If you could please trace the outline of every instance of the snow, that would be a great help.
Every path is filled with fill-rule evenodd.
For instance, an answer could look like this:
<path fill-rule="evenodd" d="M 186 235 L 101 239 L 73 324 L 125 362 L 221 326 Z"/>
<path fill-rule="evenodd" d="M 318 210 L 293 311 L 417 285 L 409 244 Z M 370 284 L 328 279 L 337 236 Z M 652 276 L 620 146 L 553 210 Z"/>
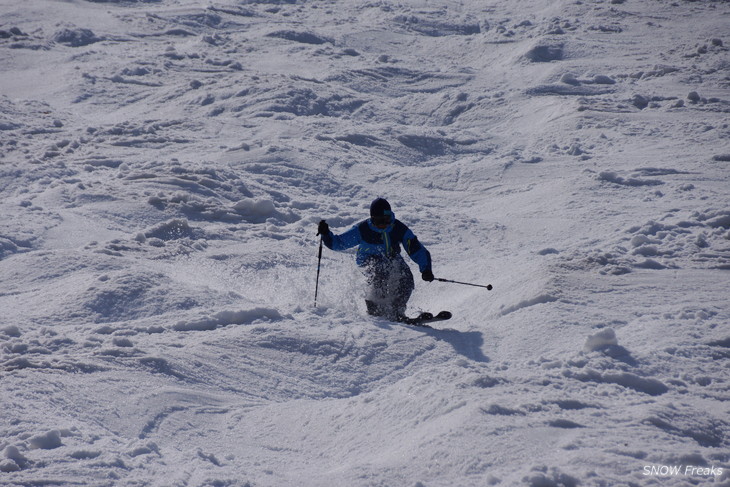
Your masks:
<path fill-rule="evenodd" d="M 451 1 L 185 0 L 0 1 L 0 485 L 177 486 L 487 486 L 730 485 L 730 190 L 728 3 L 721 1 L 554 0 L 469 2 Z M 436 277 L 495 286 L 492 290 L 418 279 L 408 312 L 451 310 L 455 317 L 428 330 L 368 317 L 362 297 L 365 285 L 351 253 L 323 252 L 317 308 L 313 307 L 318 248 L 317 223 L 324 218 L 337 233 L 366 218 L 369 202 L 380 195 L 389 199 L 396 213 L 431 251 Z"/>

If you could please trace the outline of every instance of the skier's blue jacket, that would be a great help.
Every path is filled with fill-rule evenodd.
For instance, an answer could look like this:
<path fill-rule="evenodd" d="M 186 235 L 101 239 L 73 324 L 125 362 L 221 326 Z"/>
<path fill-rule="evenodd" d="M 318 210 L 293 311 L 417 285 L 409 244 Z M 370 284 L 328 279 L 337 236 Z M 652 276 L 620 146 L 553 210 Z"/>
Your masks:
<path fill-rule="evenodd" d="M 404 224 L 393 217 L 393 221 L 388 227 L 381 229 L 372 224 L 370 219 L 361 222 L 342 234 L 336 235 L 331 232 L 322 235 L 323 243 L 331 250 L 340 251 L 348 249 L 358 245 L 356 263 L 360 266 L 368 266 L 374 261 L 397 258 L 400 254 L 402 245 L 406 252 L 413 261 L 418 264 L 420 272 L 431 270 L 431 257 L 429 252 L 418 240 L 411 230 Z"/>

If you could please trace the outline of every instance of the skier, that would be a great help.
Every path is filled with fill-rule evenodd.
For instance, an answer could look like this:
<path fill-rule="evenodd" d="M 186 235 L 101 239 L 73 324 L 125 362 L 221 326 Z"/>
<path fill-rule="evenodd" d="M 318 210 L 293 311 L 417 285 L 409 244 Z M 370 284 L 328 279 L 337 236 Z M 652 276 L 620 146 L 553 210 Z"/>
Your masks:
<path fill-rule="evenodd" d="M 402 245 L 408 255 L 419 267 L 423 280 L 429 282 L 434 280 L 430 254 L 406 225 L 396 219 L 389 203 L 383 198 L 376 198 L 370 206 L 370 218 L 361 222 L 340 235 L 333 234 L 325 220 L 320 221 L 317 235 L 321 235 L 323 243 L 331 250 L 342 251 L 358 245 L 356 264 L 361 267 L 366 277 L 369 288 L 366 300 L 367 312 L 372 315 L 381 316 L 394 321 L 409 321 L 405 314 L 406 306 L 415 285 L 412 272 L 400 253 Z"/>

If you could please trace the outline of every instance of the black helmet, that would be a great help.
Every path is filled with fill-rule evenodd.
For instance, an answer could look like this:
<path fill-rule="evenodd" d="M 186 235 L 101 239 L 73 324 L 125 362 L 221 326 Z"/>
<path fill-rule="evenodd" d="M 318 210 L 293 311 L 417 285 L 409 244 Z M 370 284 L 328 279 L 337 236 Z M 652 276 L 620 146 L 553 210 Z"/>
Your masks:
<path fill-rule="evenodd" d="M 383 198 L 377 198 L 371 203 L 370 210 L 370 214 L 372 223 L 377 226 L 380 225 L 389 225 L 393 220 L 393 213 L 390 204 Z"/>

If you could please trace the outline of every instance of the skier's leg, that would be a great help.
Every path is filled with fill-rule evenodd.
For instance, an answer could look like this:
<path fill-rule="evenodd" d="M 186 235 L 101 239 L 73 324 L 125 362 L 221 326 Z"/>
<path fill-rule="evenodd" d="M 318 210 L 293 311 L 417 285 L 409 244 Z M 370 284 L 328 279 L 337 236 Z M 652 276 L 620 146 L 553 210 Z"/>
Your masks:
<path fill-rule="evenodd" d="M 408 301 L 415 287 L 413 275 L 410 269 L 404 260 L 402 258 L 397 260 L 393 263 L 395 264 L 396 284 L 394 288 L 393 310 L 396 316 L 405 316 Z"/>
<path fill-rule="evenodd" d="M 365 301 L 368 314 L 376 316 L 385 316 L 388 312 L 388 308 L 386 305 L 387 299 L 387 288 L 388 274 L 386 266 L 384 266 L 382 262 L 374 261 L 364 268 L 364 272 L 366 276 L 368 288 Z"/>
<path fill-rule="evenodd" d="M 366 309 L 367 307 L 367 314 L 375 316 L 379 316 L 383 314 L 380 309 L 380 308 L 377 304 L 377 303 L 369 299 L 365 299 Z"/>

